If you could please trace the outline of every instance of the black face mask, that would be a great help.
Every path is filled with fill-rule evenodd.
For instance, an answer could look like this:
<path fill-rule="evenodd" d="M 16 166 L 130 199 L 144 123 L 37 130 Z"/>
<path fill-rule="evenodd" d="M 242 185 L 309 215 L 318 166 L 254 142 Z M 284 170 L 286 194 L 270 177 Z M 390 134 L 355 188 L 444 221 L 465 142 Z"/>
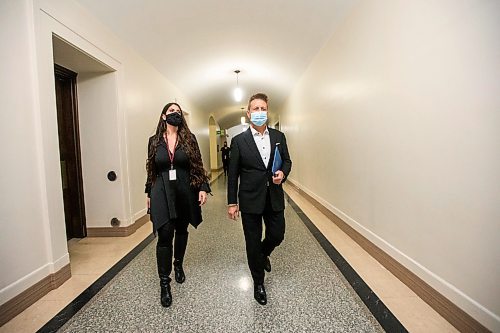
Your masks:
<path fill-rule="evenodd" d="M 182 124 L 182 118 L 181 114 L 177 112 L 174 112 L 167 115 L 166 116 L 166 122 L 171 125 L 174 126 L 178 126 Z"/>

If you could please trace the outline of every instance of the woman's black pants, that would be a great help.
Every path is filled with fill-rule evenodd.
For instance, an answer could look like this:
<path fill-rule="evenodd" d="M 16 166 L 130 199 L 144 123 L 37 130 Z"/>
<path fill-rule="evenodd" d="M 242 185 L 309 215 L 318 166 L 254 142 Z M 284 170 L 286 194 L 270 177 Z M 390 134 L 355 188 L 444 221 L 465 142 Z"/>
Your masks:
<path fill-rule="evenodd" d="M 182 222 L 179 218 L 168 222 L 157 230 L 158 240 L 156 249 L 157 257 L 157 264 L 161 285 L 166 286 L 171 280 L 169 276 L 172 270 L 172 257 L 174 257 L 176 262 L 178 262 L 182 264 L 187 247 L 188 235 L 188 223 Z"/>

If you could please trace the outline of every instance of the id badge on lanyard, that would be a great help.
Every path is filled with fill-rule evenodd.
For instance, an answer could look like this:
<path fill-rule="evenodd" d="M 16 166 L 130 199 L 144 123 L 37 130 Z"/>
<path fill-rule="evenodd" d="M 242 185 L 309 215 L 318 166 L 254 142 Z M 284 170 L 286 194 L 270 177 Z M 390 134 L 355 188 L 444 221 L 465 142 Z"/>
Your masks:
<path fill-rule="evenodd" d="M 175 151 L 177 143 L 178 137 L 177 137 L 173 148 L 173 152 L 171 153 L 169 149 L 168 142 L 168 138 L 166 138 L 167 148 L 167 150 L 171 165 L 171 167 L 169 171 L 169 181 L 174 181 L 177 179 L 176 176 L 176 171 L 174 168 L 173 160 L 174 160 Z"/>

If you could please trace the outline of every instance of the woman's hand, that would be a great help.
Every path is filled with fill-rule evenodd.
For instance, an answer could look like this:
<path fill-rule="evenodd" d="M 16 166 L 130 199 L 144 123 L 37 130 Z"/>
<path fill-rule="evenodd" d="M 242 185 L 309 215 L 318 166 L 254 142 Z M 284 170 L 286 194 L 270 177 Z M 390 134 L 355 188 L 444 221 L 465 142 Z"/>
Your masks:
<path fill-rule="evenodd" d="M 199 194 L 199 199 L 198 201 L 200 202 L 200 206 L 204 205 L 206 203 L 207 199 L 207 193 L 204 191 L 200 191 Z"/>
<path fill-rule="evenodd" d="M 239 208 L 237 204 L 233 205 L 228 207 L 228 217 L 233 220 L 236 220 L 239 216 Z"/>

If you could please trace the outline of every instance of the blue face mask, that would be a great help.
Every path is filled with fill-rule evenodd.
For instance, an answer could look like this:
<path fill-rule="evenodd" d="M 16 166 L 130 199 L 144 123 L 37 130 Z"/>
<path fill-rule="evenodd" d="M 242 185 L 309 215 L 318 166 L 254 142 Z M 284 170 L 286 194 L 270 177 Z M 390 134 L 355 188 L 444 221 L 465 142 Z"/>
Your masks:
<path fill-rule="evenodd" d="M 256 112 L 251 112 L 250 117 L 251 115 L 250 121 L 256 126 L 260 126 L 264 125 L 267 121 L 267 112 L 265 111 L 254 111 Z"/>

